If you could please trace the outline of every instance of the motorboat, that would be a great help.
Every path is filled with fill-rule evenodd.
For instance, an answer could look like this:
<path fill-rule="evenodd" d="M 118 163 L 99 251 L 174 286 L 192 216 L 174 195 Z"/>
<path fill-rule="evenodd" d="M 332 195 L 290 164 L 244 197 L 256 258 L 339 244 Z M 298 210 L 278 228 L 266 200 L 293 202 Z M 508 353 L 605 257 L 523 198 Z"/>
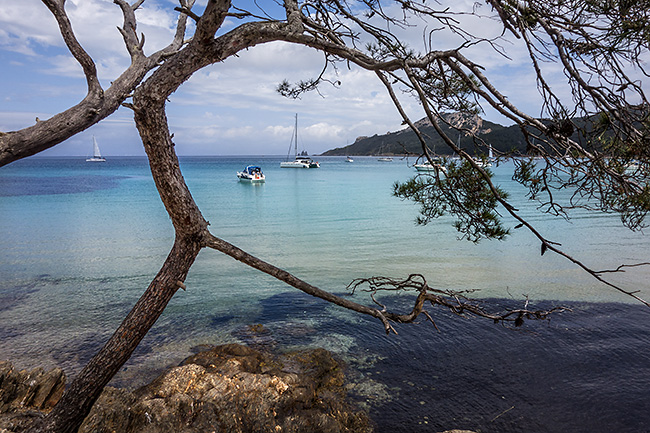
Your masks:
<path fill-rule="evenodd" d="M 351 163 L 355 161 L 349 156 L 346 157 L 346 162 L 347 162 Z"/>
<path fill-rule="evenodd" d="M 261 183 L 265 182 L 265 176 L 262 171 L 261 167 L 257 166 L 249 165 L 241 172 L 237 172 L 237 176 L 241 182 L 255 183 Z"/>
<path fill-rule="evenodd" d="M 378 158 L 378 161 L 385 162 L 392 162 L 393 160 L 393 158 L 391 157 L 382 157 Z"/>

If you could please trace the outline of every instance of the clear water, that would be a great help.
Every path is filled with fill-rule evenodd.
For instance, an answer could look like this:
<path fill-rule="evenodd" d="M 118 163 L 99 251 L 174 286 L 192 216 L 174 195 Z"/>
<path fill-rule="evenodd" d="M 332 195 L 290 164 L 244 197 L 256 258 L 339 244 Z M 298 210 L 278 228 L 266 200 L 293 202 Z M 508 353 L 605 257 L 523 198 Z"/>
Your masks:
<path fill-rule="evenodd" d="M 387 337 L 379 323 L 314 299 L 214 251 L 202 251 L 186 282 L 188 290 L 176 293 L 168 308 L 113 384 L 137 387 L 168 365 L 175 365 L 199 345 L 232 342 L 260 343 L 277 350 L 321 346 L 336 352 L 351 367 L 352 395 L 368 408 L 380 432 L 437 431 L 454 428 L 511 432 L 637 432 L 650 431 L 649 309 L 600 284 L 563 259 L 547 252 L 542 258 L 538 242 L 529 233 L 517 229 L 506 242 L 491 241 L 474 244 L 458 240 L 450 219 L 442 219 L 422 228 L 413 223 L 418 207 L 390 196 L 392 184 L 415 174 L 405 161 L 384 162 L 358 156 L 351 165 L 342 158 L 320 158 L 321 170 L 279 169 L 280 157 L 188 157 L 180 159 L 184 176 L 214 234 L 326 290 L 343 294 L 352 279 L 376 275 L 404 277 L 413 272 L 425 274 L 430 286 L 460 290 L 481 289 L 475 294 L 494 306 L 521 306 L 526 295 L 538 306 L 567 305 L 574 311 L 556 316 L 550 322 L 528 323 L 516 332 L 481 320 L 460 318 L 438 309 L 432 312 L 440 332 L 427 323 L 398 327 L 399 335 Z M 62 366 L 73 376 L 111 334 L 156 273 L 172 245 L 173 231 L 143 158 L 114 158 L 99 165 L 72 158 L 32 158 L 0 168 L 0 359 L 9 359 L 21 367 Z M 622 228 L 616 216 L 577 212 L 570 222 L 536 214 L 534 203 L 521 200 L 515 203 L 548 238 L 562 243 L 567 252 L 596 268 L 611 268 L 621 264 L 648 260 L 648 237 Z M 614 279 L 650 298 L 650 268 L 632 268 Z M 268 181 L 262 185 L 239 184 L 234 173 L 248 164 L 262 165 Z M 494 167 L 496 183 L 515 193 L 521 189 L 510 180 L 512 165 Z M 271 333 L 261 341 L 249 336 L 246 325 L 262 323 Z M 397 296 L 384 301 L 408 311 L 408 297 Z M 370 302 L 361 294 L 356 295 L 358 302 Z"/>

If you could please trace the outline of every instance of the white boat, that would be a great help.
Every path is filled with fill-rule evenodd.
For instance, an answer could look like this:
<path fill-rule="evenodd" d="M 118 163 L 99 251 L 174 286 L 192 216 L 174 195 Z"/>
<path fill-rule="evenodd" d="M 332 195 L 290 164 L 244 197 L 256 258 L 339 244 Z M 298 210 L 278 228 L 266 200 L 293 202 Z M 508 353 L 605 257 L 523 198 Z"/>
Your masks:
<path fill-rule="evenodd" d="M 295 123 L 294 130 L 290 144 L 289 151 L 287 157 L 287 161 L 281 162 L 279 167 L 286 168 L 319 168 L 320 166 L 318 162 L 314 161 L 307 155 L 303 152 L 302 154 L 298 154 L 298 116 L 296 113 L 295 118 Z M 295 157 L 294 160 L 289 160 L 289 156 L 291 151 L 292 146 L 294 149 L 294 153 Z"/>
<path fill-rule="evenodd" d="M 346 162 L 347 162 L 351 163 L 355 161 L 350 157 L 348 155 L 346 158 Z"/>
<path fill-rule="evenodd" d="M 479 167 L 491 167 L 494 160 L 494 159 L 492 147 L 490 144 L 489 148 L 488 157 L 486 158 L 473 158 L 476 163 Z"/>
<path fill-rule="evenodd" d="M 419 172 L 427 172 L 434 171 L 435 167 L 427 160 L 425 162 L 416 164 L 415 163 L 413 167 Z M 439 157 L 431 157 L 432 161 L 436 164 L 441 164 L 442 162 L 441 158 Z"/>
<path fill-rule="evenodd" d="M 492 165 L 492 164 L 489 160 L 485 159 L 475 158 L 477 157 L 473 158 L 474 161 L 478 167 L 491 167 Z"/>
<path fill-rule="evenodd" d="M 237 176 L 241 182 L 257 183 L 261 183 L 265 182 L 265 176 L 262 171 L 261 167 L 251 165 L 246 167 L 243 171 L 237 172 Z"/>
<path fill-rule="evenodd" d="M 295 157 L 295 160 L 291 161 L 285 161 L 280 163 L 280 167 L 285 168 L 318 168 L 320 167 L 319 163 L 313 160 L 307 156 L 299 156 L 301 155 Z"/>
<path fill-rule="evenodd" d="M 431 164 L 429 162 L 425 162 L 427 163 L 415 164 L 414 167 L 418 172 L 427 172 L 434 171 L 435 169 L 435 167 Z"/>
<path fill-rule="evenodd" d="M 378 158 L 378 161 L 387 162 L 392 162 L 393 160 L 393 158 L 391 157 L 382 157 Z"/>
<path fill-rule="evenodd" d="M 104 162 L 107 160 L 101 155 L 99 147 L 96 140 L 94 136 L 93 137 L 93 156 L 91 157 L 86 159 L 87 162 Z"/>

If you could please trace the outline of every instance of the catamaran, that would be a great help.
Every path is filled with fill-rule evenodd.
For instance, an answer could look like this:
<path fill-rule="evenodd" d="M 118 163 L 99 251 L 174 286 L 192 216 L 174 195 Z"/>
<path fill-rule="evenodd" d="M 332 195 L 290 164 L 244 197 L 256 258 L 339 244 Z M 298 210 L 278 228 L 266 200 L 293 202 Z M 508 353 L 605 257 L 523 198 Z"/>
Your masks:
<path fill-rule="evenodd" d="M 290 144 L 289 151 L 287 157 L 287 161 L 281 162 L 279 167 L 286 168 L 319 168 L 320 166 L 318 162 L 312 160 L 308 155 L 304 154 L 298 154 L 298 116 L 296 113 L 295 118 L 295 123 L 294 130 Z M 292 145 L 294 149 L 294 160 L 289 160 L 289 154 L 290 156 Z"/>
<path fill-rule="evenodd" d="M 93 156 L 89 158 L 86 159 L 87 162 L 104 162 L 107 160 L 101 155 L 99 147 L 96 140 L 94 136 L 93 137 Z"/>

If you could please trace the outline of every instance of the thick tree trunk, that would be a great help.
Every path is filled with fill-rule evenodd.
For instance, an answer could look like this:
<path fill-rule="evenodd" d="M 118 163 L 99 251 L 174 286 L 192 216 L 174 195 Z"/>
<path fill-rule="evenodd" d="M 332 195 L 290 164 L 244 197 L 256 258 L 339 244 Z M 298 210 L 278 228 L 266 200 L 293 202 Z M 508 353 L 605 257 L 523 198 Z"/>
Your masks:
<path fill-rule="evenodd" d="M 200 244 L 188 238 L 177 238 L 172 249 L 163 266 L 148 288 L 104 347 L 92 359 L 72 383 L 56 406 L 45 418 L 42 422 L 29 429 L 29 433 L 43 432 L 70 433 L 76 432 L 106 385 L 130 357 L 135 349 L 160 316 L 186 276 L 201 248 Z"/>
<path fill-rule="evenodd" d="M 204 245 L 207 226 L 184 181 L 168 128 L 164 107 L 166 98 L 188 77 L 190 68 L 175 68 L 171 67 L 164 68 L 169 74 L 162 74 L 137 91 L 134 98 L 135 121 L 149 159 L 151 171 L 160 195 L 175 228 L 176 236 L 173 248 L 163 266 L 143 295 L 108 342 L 75 379 L 60 401 L 43 422 L 32 427 L 28 432 L 75 433 L 106 385 L 128 359 L 161 314 L 174 294 L 183 283 L 191 266 Z"/>

